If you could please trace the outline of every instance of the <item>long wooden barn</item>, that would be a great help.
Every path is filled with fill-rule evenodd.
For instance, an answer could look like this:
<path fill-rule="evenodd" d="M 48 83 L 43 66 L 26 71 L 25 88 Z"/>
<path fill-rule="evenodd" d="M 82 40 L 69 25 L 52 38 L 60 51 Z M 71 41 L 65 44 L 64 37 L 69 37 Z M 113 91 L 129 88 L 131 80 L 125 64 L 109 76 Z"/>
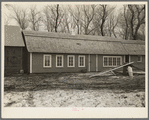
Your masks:
<path fill-rule="evenodd" d="M 24 52 L 26 49 L 24 60 L 23 58 L 21 59 L 27 62 L 23 63 L 27 66 L 25 68 L 24 66 L 25 72 L 34 73 L 38 73 L 61 72 L 96 72 L 106 70 L 110 68 L 116 67 L 128 62 L 134 61 L 134 65 L 142 69 L 145 69 L 145 43 L 144 41 L 136 40 L 122 40 L 114 38 L 108 37 L 97 36 L 83 35 L 74 35 L 58 33 L 43 32 L 31 31 L 22 31 L 22 37 L 24 41 L 24 46 L 25 44 Z M 118 69 L 121 70 L 123 69 Z"/>
<path fill-rule="evenodd" d="M 134 61 L 136 66 L 142 69 L 146 68 L 145 67 L 145 42 L 141 41 L 127 40 L 128 41 L 116 39 L 108 37 L 95 36 L 83 35 L 74 35 L 58 33 L 40 32 L 27 31 L 23 31 L 27 49 L 30 55 L 29 54 L 30 64 L 30 73 L 38 73 L 59 72 L 79 72 L 83 71 L 92 72 L 102 71 L 111 68 L 122 65 L 123 63 L 128 62 Z"/>

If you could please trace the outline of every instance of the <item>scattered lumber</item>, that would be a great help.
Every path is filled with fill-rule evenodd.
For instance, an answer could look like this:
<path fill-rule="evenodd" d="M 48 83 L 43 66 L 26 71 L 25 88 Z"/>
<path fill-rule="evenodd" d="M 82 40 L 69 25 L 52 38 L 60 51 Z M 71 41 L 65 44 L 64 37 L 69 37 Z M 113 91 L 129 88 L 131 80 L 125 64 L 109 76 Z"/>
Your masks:
<path fill-rule="evenodd" d="M 123 65 L 117 67 L 106 71 L 105 72 L 101 72 L 98 74 L 92 75 L 88 77 L 92 78 L 91 77 L 99 76 L 103 74 L 105 74 L 112 71 L 113 73 L 113 71 L 126 66 L 134 63 L 135 62 L 129 62 L 131 63 L 127 63 Z"/>
<path fill-rule="evenodd" d="M 134 71 L 133 74 L 141 75 L 145 75 L 145 72 L 143 71 Z"/>

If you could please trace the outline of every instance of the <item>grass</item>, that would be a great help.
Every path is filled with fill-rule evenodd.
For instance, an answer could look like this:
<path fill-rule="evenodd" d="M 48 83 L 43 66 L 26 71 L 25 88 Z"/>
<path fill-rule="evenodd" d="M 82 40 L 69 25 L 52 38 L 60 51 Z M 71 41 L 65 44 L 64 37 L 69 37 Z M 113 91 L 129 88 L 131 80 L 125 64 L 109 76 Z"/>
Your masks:
<path fill-rule="evenodd" d="M 145 75 L 135 76 L 131 81 L 129 76 L 124 76 L 120 75 L 115 77 L 116 76 L 106 76 L 89 78 L 90 73 L 52 73 L 50 74 L 28 74 L 30 75 L 22 74 L 7 76 L 4 79 L 4 106 L 7 107 L 73 107 L 82 107 L 80 106 L 87 107 L 145 107 Z"/>
<path fill-rule="evenodd" d="M 50 74 L 35 74 L 25 75 L 27 74 L 21 75 L 15 75 L 10 77 L 10 76 L 5 77 L 4 84 L 5 85 L 4 90 L 7 91 L 26 91 L 26 90 L 30 91 L 34 90 L 32 91 L 47 89 L 74 89 L 78 90 L 93 89 L 105 89 L 122 90 L 126 92 L 130 92 L 135 90 L 144 91 L 145 91 L 145 77 L 144 75 L 138 76 L 134 76 L 134 80 L 130 80 L 129 76 L 118 76 L 118 78 L 114 78 L 111 76 L 106 76 L 89 78 L 89 75 L 76 73 L 52 73 Z"/>

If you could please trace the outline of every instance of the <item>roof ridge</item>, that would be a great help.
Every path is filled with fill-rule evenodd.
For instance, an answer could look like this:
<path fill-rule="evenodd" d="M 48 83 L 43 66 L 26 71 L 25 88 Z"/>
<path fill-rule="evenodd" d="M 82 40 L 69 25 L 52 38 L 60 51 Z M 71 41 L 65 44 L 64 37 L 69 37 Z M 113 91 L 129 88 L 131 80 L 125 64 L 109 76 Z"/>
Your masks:
<path fill-rule="evenodd" d="M 77 35 L 79 34 L 75 35 L 72 35 L 68 33 L 60 33 L 50 32 L 40 31 L 36 31 L 22 30 L 23 34 L 25 34 L 25 36 L 29 36 L 42 37 L 56 38 L 69 39 L 81 40 L 85 40 L 94 41 L 92 40 L 97 41 L 108 41 L 112 42 L 110 41 L 114 42 L 112 41 L 123 42 L 130 42 L 134 41 L 135 43 L 138 42 L 144 42 L 141 40 L 125 40 L 116 38 L 108 37 L 110 36 L 105 36 L 89 35 L 79 35 L 81 34 Z M 109 39 L 111 40 L 106 40 Z M 53 37 L 52 35 L 53 33 Z"/>

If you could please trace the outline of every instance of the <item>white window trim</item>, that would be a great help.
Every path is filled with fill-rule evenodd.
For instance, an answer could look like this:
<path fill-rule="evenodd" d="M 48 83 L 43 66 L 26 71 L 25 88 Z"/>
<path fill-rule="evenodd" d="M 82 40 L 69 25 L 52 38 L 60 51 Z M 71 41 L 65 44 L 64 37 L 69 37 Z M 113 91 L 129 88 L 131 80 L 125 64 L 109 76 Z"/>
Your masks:
<path fill-rule="evenodd" d="M 43 57 L 43 67 L 46 68 L 52 67 L 52 63 L 51 65 L 52 61 L 52 56 L 49 54 L 44 54 Z M 45 56 L 50 56 L 50 66 L 45 66 Z"/>
<path fill-rule="evenodd" d="M 67 67 L 75 67 L 75 56 L 73 55 L 68 55 L 67 58 Z M 69 57 L 73 57 L 73 66 L 69 66 Z"/>
<path fill-rule="evenodd" d="M 56 55 L 56 67 L 63 67 L 63 55 Z M 57 57 L 58 57 L 61 56 L 62 58 L 62 66 L 57 66 Z"/>
<path fill-rule="evenodd" d="M 103 56 L 103 67 L 113 67 L 117 67 L 117 63 L 116 61 L 116 65 L 112 66 L 114 65 L 110 66 L 109 65 L 109 59 L 108 61 L 107 59 L 107 63 L 108 65 L 106 66 L 104 64 L 104 58 L 107 57 L 112 57 L 112 65 L 113 63 L 113 58 L 121 58 L 120 59 L 120 65 L 122 65 L 122 56 Z M 116 60 L 117 60 L 118 59 L 116 59 Z"/>
<path fill-rule="evenodd" d="M 136 62 L 142 62 L 142 56 L 140 55 L 139 54 L 140 58 L 141 56 L 140 61 L 136 60 L 138 61 Z"/>
<path fill-rule="evenodd" d="M 85 55 L 79 55 L 78 58 L 78 67 L 85 67 Z M 80 66 L 80 57 L 84 57 L 84 66 Z"/>

